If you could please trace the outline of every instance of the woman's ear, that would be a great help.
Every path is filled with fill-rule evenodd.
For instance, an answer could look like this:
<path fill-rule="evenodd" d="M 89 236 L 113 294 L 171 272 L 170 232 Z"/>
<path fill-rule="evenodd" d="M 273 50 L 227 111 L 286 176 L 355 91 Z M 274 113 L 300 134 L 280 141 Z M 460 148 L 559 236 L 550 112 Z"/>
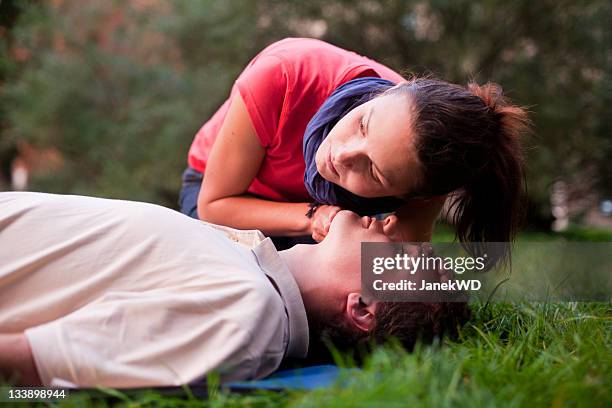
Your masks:
<path fill-rule="evenodd" d="M 369 332 L 374 328 L 375 320 L 375 313 L 378 302 L 368 301 L 365 300 L 360 293 L 349 293 L 347 299 L 346 313 L 348 321 L 358 329 L 364 332 Z"/>

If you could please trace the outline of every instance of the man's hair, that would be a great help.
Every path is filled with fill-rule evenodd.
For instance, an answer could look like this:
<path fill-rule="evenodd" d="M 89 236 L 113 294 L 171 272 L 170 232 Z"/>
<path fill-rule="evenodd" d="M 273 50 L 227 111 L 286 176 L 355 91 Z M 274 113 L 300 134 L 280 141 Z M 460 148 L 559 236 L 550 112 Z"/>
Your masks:
<path fill-rule="evenodd" d="M 331 346 L 340 351 L 349 351 L 358 348 L 362 345 L 382 344 L 391 339 L 399 341 L 406 350 L 412 351 L 417 342 L 430 343 L 445 336 L 452 339 L 456 338 L 460 327 L 468 321 L 471 315 L 469 305 L 465 302 L 379 302 L 376 308 L 374 328 L 368 332 L 363 332 L 352 325 L 343 314 L 336 315 L 311 331 L 311 344 L 309 355 L 318 362 L 323 362 L 330 359 L 326 349 Z"/>
<path fill-rule="evenodd" d="M 383 343 L 392 339 L 399 341 L 406 350 L 412 351 L 417 342 L 430 343 L 444 337 L 454 339 L 458 336 L 460 328 L 470 319 L 471 313 L 467 301 L 469 297 L 465 291 L 446 291 L 424 297 L 417 295 L 411 301 L 397 302 L 381 301 L 376 304 L 373 326 L 367 331 L 361 330 L 350 321 L 343 310 L 324 316 L 309 316 L 309 321 L 311 345 L 309 355 L 325 355 L 330 346 L 340 351 L 349 351 Z M 435 269 L 419 268 L 418 280 L 430 282 L 441 282 L 443 276 L 452 276 L 453 271 L 449 269 Z M 409 245 L 403 249 L 414 256 L 420 254 L 435 255 L 432 246 L 427 243 L 417 245 Z"/>
<path fill-rule="evenodd" d="M 365 340 L 381 343 L 391 338 L 398 339 L 407 350 L 412 350 L 419 340 L 425 343 L 430 343 L 445 336 L 453 339 L 457 337 L 459 329 L 470 319 L 470 309 L 466 302 L 382 302 L 377 305 L 375 316 L 375 324 L 373 329 L 365 336 Z"/>

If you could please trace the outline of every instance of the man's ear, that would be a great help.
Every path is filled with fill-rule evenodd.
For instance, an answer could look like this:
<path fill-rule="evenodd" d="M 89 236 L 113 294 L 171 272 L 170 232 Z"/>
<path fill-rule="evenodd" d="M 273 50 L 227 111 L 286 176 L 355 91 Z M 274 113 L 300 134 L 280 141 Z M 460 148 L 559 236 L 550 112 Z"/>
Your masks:
<path fill-rule="evenodd" d="M 375 314 L 377 302 L 366 301 L 361 295 L 360 293 L 348 293 L 346 312 L 348 320 L 355 326 L 362 331 L 367 332 L 371 331 L 374 327 L 375 321 Z"/>

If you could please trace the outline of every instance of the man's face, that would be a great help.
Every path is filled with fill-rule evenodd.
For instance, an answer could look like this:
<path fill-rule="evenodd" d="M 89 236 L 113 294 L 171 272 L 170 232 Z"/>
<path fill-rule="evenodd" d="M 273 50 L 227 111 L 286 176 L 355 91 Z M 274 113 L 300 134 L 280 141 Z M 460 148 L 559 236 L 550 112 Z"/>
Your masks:
<path fill-rule="evenodd" d="M 333 219 L 327 236 L 319 245 L 325 263 L 322 267 L 333 272 L 335 276 L 345 278 L 350 275 L 356 278 L 355 282 L 359 284 L 361 242 L 391 242 L 393 237 L 396 233 L 395 228 L 397 220 L 394 216 L 389 216 L 384 220 L 380 221 L 370 217 L 361 217 L 350 211 L 342 210 Z"/>
<path fill-rule="evenodd" d="M 388 227 L 392 220 L 391 216 L 381 221 L 374 218 L 365 216 L 361 217 L 352 211 L 344 210 L 337 213 L 332 222 L 327 236 L 325 240 L 334 245 L 339 245 L 343 247 L 349 242 L 391 242 L 389 236 L 392 231 Z"/>
<path fill-rule="evenodd" d="M 366 309 L 357 307 L 356 300 L 360 298 L 361 286 L 361 242 L 391 242 L 391 236 L 397 222 L 396 216 L 391 216 L 382 221 L 369 217 L 361 217 L 350 211 L 344 210 L 337 213 L 332 221 L 328 234 L 322 242 L 314 246 L 316 250 L 316 255 L 308 260 L 315 263 L 313 272 L 307 276 L 311 290 L 302 293 L 303 298 L 310 321 L 315 325 L 339 327 L 358 327 L 355 322 L 360 312 L 363 317 L 371 316 Z"/>

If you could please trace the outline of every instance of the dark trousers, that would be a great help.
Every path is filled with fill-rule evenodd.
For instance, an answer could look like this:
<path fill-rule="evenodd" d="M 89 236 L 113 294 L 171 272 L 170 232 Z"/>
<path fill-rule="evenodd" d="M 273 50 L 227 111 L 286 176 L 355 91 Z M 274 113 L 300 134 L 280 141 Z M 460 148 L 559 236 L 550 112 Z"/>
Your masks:
<path fill-rule="evenodd" d="M 203 177 L 203 174 L 190 167 L 189 167 L 183 172 L 182 179 L 182 187 L 179 196 L 179 203 L 180 212 L 193 218 L 199 219 L 197 212 L 197 201 Z"/>
<path fill-rule="evenodd" d="M 183 173 L 182 178 L 182 187 L 179 196 L 179 203 L 180 212 L 193 218 L 198 219 L 197 206 L 197 202 L 203 178 L 203 174 L 192 168 L 188 167 Z M 278 250 L 288 249 L 297 244 L 315 244 L 316 242 L 310 236 L 288 237 L 280 236 L 271 238 L 275 246 Z"/>

